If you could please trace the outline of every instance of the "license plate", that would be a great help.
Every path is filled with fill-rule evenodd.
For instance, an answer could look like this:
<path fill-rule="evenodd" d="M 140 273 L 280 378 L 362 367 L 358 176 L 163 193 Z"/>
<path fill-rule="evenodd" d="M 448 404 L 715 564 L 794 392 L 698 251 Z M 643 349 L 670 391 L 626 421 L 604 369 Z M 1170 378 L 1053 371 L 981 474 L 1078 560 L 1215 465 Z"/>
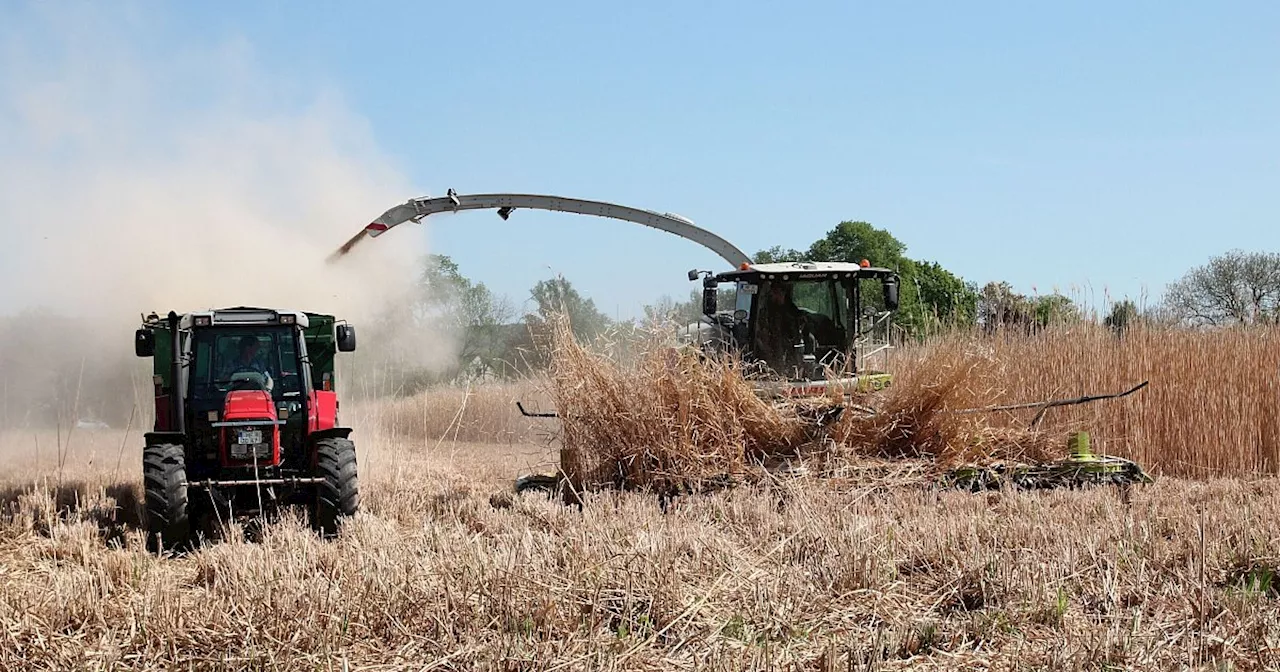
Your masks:
<path fill-rule="evenodd" d="M 263 442 L 262 434 L 262 430 L 254 430 L 250 431 L 240 431 L 239 433 L 237 442 L 241 445 L 251 445 L 258 444 Z"/>
<path fill-rule="evenodd" d="M 241 460 L 255 458 L 267 458 L 270 454 L 269 448 L 263 444 L 253 445 L 241 445 L 237 444 L 231 446 L 231 458 Z"/>

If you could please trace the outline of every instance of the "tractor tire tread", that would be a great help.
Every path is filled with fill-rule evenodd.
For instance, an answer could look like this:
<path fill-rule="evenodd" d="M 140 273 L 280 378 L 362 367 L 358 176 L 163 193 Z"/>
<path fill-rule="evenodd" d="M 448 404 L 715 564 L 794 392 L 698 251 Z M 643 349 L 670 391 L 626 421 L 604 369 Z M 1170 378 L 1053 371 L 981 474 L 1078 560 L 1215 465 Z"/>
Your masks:
<path fill-rule="evenodd" d="M 184 450 L 180 444 L 156 444 L 145 446 L 143 454 L 143 475 L 145 498 L 147 545 L 150 551 L 172 550 L 184 546 L 190 539 L 190 526 Z"/>
<path fill-rule="evenodd" d="M 317 484 L 315 507 L 312 518 L 312 526 L 325 536 L 335 536 L 341 519 L 355 515 L 359 508 L 358 469 L 355 445 L 350 439 L 332 437 L 319 440 L 316 445 L 317 475 L 325 480 Z"/>

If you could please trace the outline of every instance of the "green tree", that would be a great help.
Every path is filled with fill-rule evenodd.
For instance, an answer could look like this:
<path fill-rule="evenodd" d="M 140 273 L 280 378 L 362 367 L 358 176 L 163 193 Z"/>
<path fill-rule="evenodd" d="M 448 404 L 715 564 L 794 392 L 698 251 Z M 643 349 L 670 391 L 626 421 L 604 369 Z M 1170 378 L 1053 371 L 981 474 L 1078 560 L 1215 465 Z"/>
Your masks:
<path fill-rule="evenodd" d="M 485 367 L 502 354 L 500 345 L 495 342 L 503 328 L 516 314 L 506 297 L 496 297 L 482 282 L 474 283 L 461 274 L 457 264 L 450 257 L 443 255 L 428 255 L 424 260 L 416 287 L 415 304 L 415 316 L 420 320 L 432 323 L 449 331 L 458 338 L 460 347 L 459 358 L 463 366 L 471 365 L 478 357 Z"/>
<path fill-rule="evenodd" d="M 1008 282 L 988 282 L 980 291 L 978 299 L 977 321 L 988 332 L 1010 327 L 1029 327 L 1033 320 L 1033 311 L 1026 297 L 1014 291 Z"/>
<path fill-rule="evenodd" d="M 1033 298 L 1017 293 L 1008 282 L 991 282 L 984 286 L 977 298 L 977 321 L 987 332 L 1010 328 L 1020 329 L 1028 333 L 1053 324 L 1070 323 L 1081 319 L 1080 310 L 1071 299 L 1058 293 Z"/>
<path fill-rule="evenodd" d="M 977 294 L 976 289 L 935 262 L 913 260 L 905 256 L 906 246 L 889 232 L 862 221 L 843 221 L 810 247 L 806 258 L 816 261 L 859 263 L 865 259 L 874 266 L 890 268 L 898 271 L 900 278 L 900 305 L 894 321 L 912 333 L 921 333 L 944 324 L 972 324 L 976 318 Z"/>
<path fill-rule="evenodd" d="M 801 261 L 806 259 L 806 255 L 799 251 L 789 248 L 784 249 L 780 246 L 773 246 L 773 247 L 757 252 L 753 259 L 757 263 L 777 263 Z"/>
<path fill-rule="evenodd" d="M 906 246 L 886 230 L 879 229 L 866 222 L 858 221 L 843 221 L 821 239 L 812 244 L 806 257 L 812 261 L 825 261 L 858 263 L 865 258 L 874 266 L 900 269 Z"/>
<path fill-rule="evenodd" d="M 525 320 L 532 328 L 545 330 L 553 316 L 563 313 L 569 320 L 574 336 L 580 341 L 591 340 L 603 333 L 611 324 L 611 320 L 597 308 L 592 300 L 583 296 L 563 275 L 551 279 L 539 281 L 531 290 L 531 296 L 535 305 L 534 312 L 527 314 Z"/>
<path fill-rule="evenodd" d="M 935 330 L 946 324 L 972 324 L 976 321 L 978 297 L 976 288 L 935 262 L 920 262 L 903 258 L 900 272 L 902 285 L 898 323 L 914 333 L 923 333 Z"/>
<path fill-rule="evenodd" d="M 418 277 L 404 301 L 391 303 L 370 326 L 369 341 L 380 354 L 390 390 L 408 394 L 431 384 L 455 381 L 461 376 L 490 373 L 501 364 L 506 354 L 505 335 L 510 331 L 505 325 L 515 317 L 515 312 L 507 298 L 494 295 L 483 283 L 475 283 L 462 275 L 456 262 L 446 255 L 425 255 L 419 262 Z"/>
<path fill-rule="evenodd" d="M 1126 299 L 1113 305 L 1107 316 L 1104 320 L 1104 324 L 1118 334 L 1122 334 L 1139 321 L 1140 317 L 1139 309 L 1133 301 Z"/>
<path fill-rule="evenodd" d="M 1076 322 L 1081 319 L 1081 314 L 1079 309 L 1071 299 L 1058 293 L 1031 299 L 1032 310 L 1036 324 L 1041 327 L 1050 325 Z"/>

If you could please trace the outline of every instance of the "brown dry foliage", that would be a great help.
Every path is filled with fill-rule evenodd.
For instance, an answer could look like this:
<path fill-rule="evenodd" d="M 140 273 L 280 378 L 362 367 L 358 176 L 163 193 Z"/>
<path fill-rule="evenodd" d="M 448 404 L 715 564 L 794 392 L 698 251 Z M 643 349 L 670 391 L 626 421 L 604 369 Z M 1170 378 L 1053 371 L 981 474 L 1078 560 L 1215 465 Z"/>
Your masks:
<path fill-rule="evenodd" d="M 1034 335 L 957 333 L 892 351 L 887 367 L 897 377 L 897 387 L 873 403 L 884 412 L 868 424 L 849 414 L 842 421 L 843 443 L 862 446 L 863 455 L 930 455 L 944 463 L 968 460 L 1036 458 L 1061 455 L 1070 430 L 1088 429 L 1096 451 L 1133 459 L 1154 475 L 1201 476 L 1280 473 L 1280 414 L 1273 412 L 1280 397 L 1280 327 L 1199 331 L 1136 326 L 1121 336 L 1095 324 L 1059 326 Z M 653 418 L 637 410 L 661 401 L 649 383 L 669 375 L 662 352 L 650 347 L 623 364 L 592 351 L 563 350 L 562 384 L 542 379 L 466 390 L 439 388 L 402 401 L 361 403 L 391 435 L 432 445 L 444 439 L 536 442 L 557 423 L 522 418 L 513 406 L 517 398 L 540 410 L 552 410 L 556 394 L 587 410 L 600 424 L 579 434 L 581 446 L 595 450 L 595 436 L 609 437 L 609 422 L 625 423 L 623 438 L 666 431 L 649 426 Z M 668 401 L 690 395 L 684 407 L 692 410 L 686 435 L 699 423 L 720 428 L 722 402 L 706 395 L 737 399 L 730 411 L 767 445 L 783 444 L 794 426 L 776 415 L 761 411 L 723 378 L 711 386 L 710 372 L 683 367 L 665 392 Z M 1124 391 L 1147 379 L 1151 386 L 1128 398 L 1050 410 L 1039 433 L 1024 432 L 1035 410 L 995 413 L 976 418 L 945 413 L 943 409 L 1026 402 Z M 645 446 L 637 439 L 628 451 L 644 455 Z M 680 384 L 702 386 L 700 398 Z M 593 399 L 585 396 L 587 388 L 603 391 Z"/>
<path fill-rule="evenodd" d="M 1203 477 L 1218 475 L 1280 473 L 1280 414 L 1274 412 L 1280 400 L 1280 328 L 1273 326 L 1204 330 L 1174 329 L 1138 325 L 1119 335 L 1101 326 L 1087 323 L 1055 328 L 1032 336 L 1015 334 L 986 337 L 966 333 L 956 334 L 898 353 L 896 367 L 919 357 L 919 352 L 961 344 L 983 351 L 993 364 L 986 378 L 996 404 L 1124 391 L 1147 379 L 1151 386 L 1122 401 L 1106 401 L 1051 411 L 1044 422 L 1046 430 L 1060 431 L 1073 426 L 1089 428 L 1098 450 L 1133 459 L 1157 474 Z M 1018 413 L 1014 419 L 1026 423 L 1033 411 Z"/>
<path fill-rule="evenodd" d="M 925 351 L 885 393 L 854 399 L 858 406 L 875 409 L 873 414 L 849 408 L 827 434 L 811 419 L 841 402 L 827 397 L 772 403 L 757 396 L 733 358 L 704 358 L 688 351 L 653 346 L 629 366 L 580 345 L 562 322 L 557 329 L 551 361 L 551 394 L 562 417 L 562 471 L 577 489 L 622 488 L 693 489 L 726 476 L 738 480 L 756 467 L 789 458 L 814 462 L 827 467 L 858 456 L 895 459 L 926 458 L 940 466 L 998 460 L 1050 460 L 1052 442 L 1065 445 L 1065 432 L 1041 433 L 1019 428 L 996 416 L 953 412 L 985 405 L 996 396 L 983 385 L 996 363 L 959 343 Z"/>

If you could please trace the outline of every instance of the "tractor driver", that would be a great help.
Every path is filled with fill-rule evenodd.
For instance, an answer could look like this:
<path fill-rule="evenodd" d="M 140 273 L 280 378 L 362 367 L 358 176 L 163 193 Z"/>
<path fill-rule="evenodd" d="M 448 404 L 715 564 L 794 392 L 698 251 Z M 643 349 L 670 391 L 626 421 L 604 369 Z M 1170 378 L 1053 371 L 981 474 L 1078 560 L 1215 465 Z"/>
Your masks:
<path fill-rule="evenodd" d="M 220 378 L 224 380 L 229 380 L 233 374 L 244 372 L 253 372 L 261 374 L 264 378 L 267 389 L 271 389 L 271 374 L 257 359 L 257 354 L 262 344 L 257 337 L 250 335 L 245 335 L 238 341 L 238 357 L 227 361 L 224 365 L 223 372 Z"/>

